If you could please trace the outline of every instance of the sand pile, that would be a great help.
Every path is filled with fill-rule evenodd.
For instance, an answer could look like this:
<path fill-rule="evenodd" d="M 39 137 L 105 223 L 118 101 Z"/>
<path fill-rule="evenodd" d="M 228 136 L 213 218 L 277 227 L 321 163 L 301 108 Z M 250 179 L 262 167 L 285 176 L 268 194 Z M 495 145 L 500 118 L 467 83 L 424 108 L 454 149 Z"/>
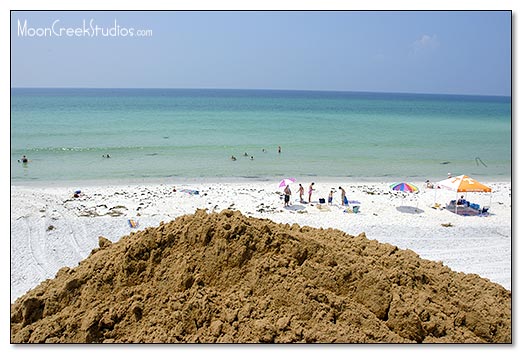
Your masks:
<path fill-rule="evenodd" d="M 211 214 L 199 209 L 195 214 L 180 217 L 172 222 L 131 234 L 114 243 L 101 237 L 97 249 L 74 269 L 62 268 L 54 280 L 47 280 L 17 300 L 11 308 L 11 342 L 106 342 L 149 343 L 194 342 L 263 342 L 381 343 L 412 342 L 511 342 L 511 292 L 479 276 L 453 272 L 443 264 L 420 259 L 415 253 L 367 239 L 363 234 L 353 237 L 337 230 L 278 224 L 271 221 L 245 217 L 241 213 L 228 210 Z"/>

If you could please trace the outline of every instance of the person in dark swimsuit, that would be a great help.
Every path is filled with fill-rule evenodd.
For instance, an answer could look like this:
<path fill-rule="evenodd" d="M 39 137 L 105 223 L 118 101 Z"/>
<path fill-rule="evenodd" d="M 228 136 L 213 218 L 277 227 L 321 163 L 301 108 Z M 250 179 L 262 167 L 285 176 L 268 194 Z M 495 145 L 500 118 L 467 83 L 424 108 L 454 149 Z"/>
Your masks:
<path fill-rule="evenodd" d="M 284 191 L 284 207 L 289 206 L 290 199 L 291 193 L 292 195 L 290 187 L 287 185 Z"/>

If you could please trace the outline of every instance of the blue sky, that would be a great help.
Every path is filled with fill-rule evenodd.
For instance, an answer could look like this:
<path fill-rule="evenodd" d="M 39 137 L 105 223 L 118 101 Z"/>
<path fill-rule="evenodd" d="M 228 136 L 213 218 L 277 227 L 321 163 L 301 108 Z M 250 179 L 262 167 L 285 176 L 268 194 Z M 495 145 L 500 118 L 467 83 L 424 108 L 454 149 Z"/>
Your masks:
<path fill-rule="evenodd" d="M 308 12 L 291 11 L 285 12 L 228 12 L 222 11 L 166 12 L 11 12 L 11 87 L 136 87 L 282 89 L 501 95 L 511 95 L 511 12 L 456 11 Z M 83 21 L 107 30 L 118 25 L 120 29 L 151 30 L 152 36 L 143 37 L 103 36 L 39 36 L 34 34 L 53 25 L 59 29 L 83 27 Z M 33 29 L 33 36 L 19 32 L 19 23 Z"/>

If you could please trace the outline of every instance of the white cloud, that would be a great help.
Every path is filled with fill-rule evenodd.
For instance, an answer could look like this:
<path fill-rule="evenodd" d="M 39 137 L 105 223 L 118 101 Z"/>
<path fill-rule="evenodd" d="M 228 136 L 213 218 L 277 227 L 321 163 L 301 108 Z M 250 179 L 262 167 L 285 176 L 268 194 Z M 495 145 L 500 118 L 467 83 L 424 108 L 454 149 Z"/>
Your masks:
<path fill-rule="evenodd" d="M 433 50 L 438 48 L 440 44 L 440 43 L 436 35 L 431 35 L 423 34 L 422 36 L 413 43 L 413 49 L 414 53 L 415 53 L 426 50 Z"/>

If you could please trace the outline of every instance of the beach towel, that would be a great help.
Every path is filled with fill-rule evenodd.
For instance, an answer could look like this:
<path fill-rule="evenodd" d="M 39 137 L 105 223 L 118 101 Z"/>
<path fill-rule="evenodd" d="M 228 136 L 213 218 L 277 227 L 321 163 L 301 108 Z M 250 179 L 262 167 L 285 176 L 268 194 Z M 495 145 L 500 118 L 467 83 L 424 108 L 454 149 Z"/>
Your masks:
<path fill-rule="evenodd" d="M 188 194 L 191 195 L 199 195 L 199 191 L 197 190 L 186 189 L 182 189 L 178 191 L 183 192 Z"/>
<path fill-rule="evenodd" d="M 129 219 L 128 221 L 129 225 L 131 228 L 135 228 L 139 226 L 139 223 L 136 221 L 132 219 Z"/>

